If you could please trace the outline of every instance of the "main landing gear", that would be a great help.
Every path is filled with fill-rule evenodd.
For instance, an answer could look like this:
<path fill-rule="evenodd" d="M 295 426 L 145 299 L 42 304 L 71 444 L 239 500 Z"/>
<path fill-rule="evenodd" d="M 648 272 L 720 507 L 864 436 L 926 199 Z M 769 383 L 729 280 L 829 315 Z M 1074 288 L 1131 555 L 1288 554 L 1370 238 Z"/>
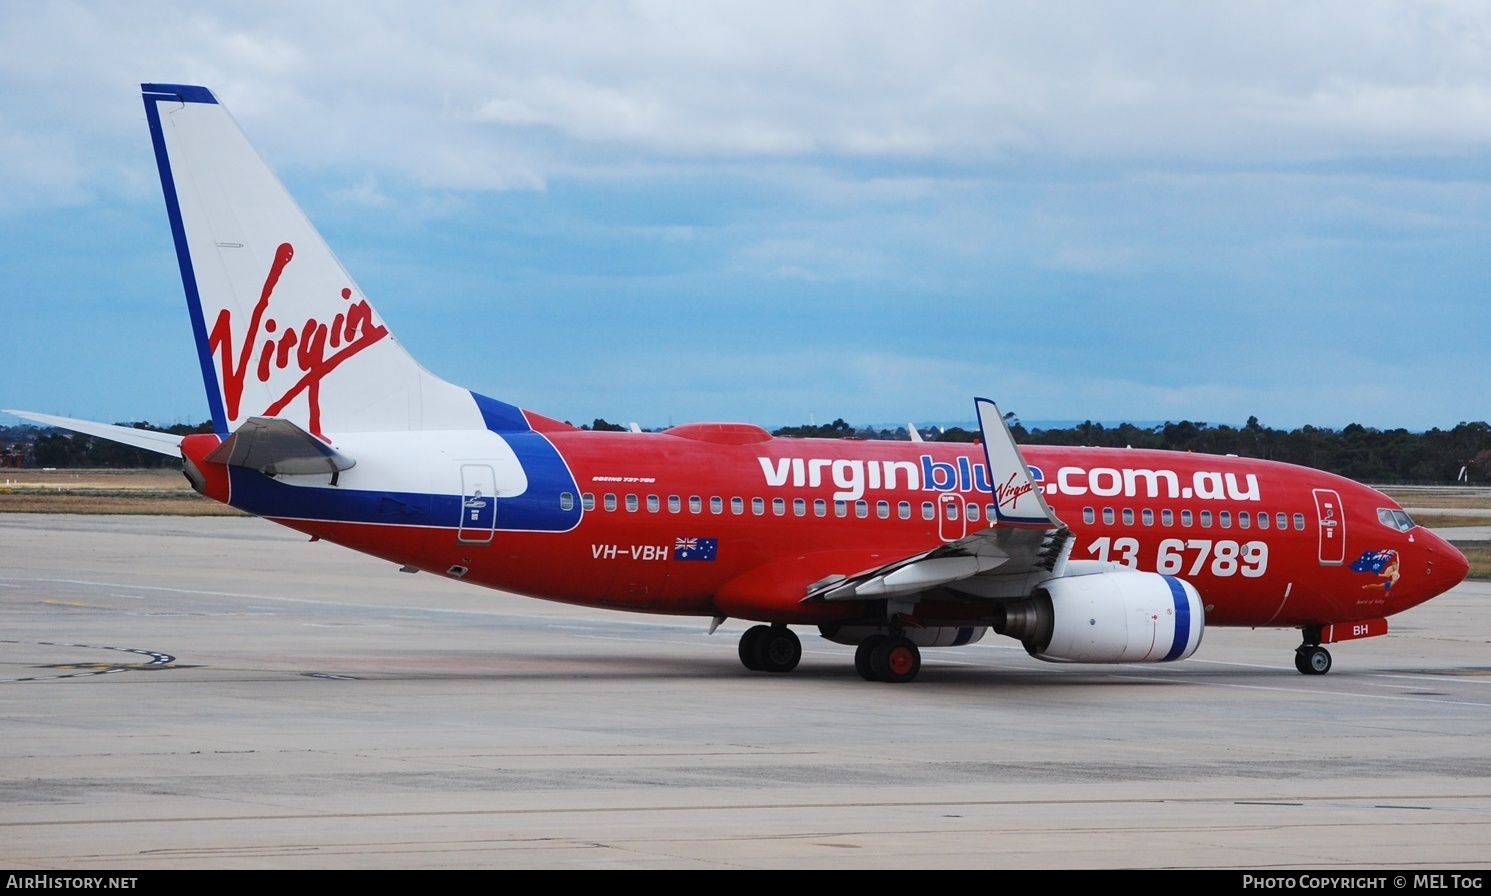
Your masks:
<path fill-rule="evenodd" d="M 861 642 L 856 649 L 855 669 L 864 680 L 900 683 L 911 682 L 919 673 L 921 660 L 919 648 L 910 639 L 897 635 L 875 634 Z M 741 637 L 738 648 L 740 660 L 747 670 L 775 673 L 788 673 L 795 669 L 800 661 L 802 650 L 799 637 L 784 625 L 757 625 L 748 629 Z"/>
<path fill-rule="evenodd" d="M 894 683 L 903 683 L 912 681 L 919 672 L 921 661 L 919 649 L 913 642 L 902 636 L 877 634 L 867 638 L 857 646 L 855 658 L 855 669 L 865 681 L 880 681 Z"/>
<path fill-rule="evenodd" d="M 800 661 L 802 650 L 800 641 L 796 635 L 784 625 L 757 625 L 747 630 L 739 641 L 739 658 L 747 670 L 785 673 L 793 671 Z"/>

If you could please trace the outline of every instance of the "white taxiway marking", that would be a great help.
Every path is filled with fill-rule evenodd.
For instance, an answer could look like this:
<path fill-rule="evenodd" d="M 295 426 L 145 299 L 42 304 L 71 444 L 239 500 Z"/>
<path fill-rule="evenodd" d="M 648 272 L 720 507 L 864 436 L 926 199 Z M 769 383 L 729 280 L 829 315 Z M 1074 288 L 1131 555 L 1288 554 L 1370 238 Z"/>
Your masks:
<path fill-rule="evenodd" d="M 1200 686 L 1212 686 L 1238 689 L 1297 694 L 1305 693 L 1311 696 L 1333 696 L 1358 699 L 1410 702 L 1426 702 L 1445 705 L 1456 705 L 1480 707 L 1491 707 L 1491 703 L 1477 701 L 1449 700 L 1423 696 L 1381 695 L 1358 693 L 1315 690 L 1303 691 L 1295 687 L 1236 684 L 1212 681 L 1191 681 L 1181 678 L 1156 678 L 1134 677 L 1129 680 L 1149 680 L 1159 682 L 1168 682 Z"/>

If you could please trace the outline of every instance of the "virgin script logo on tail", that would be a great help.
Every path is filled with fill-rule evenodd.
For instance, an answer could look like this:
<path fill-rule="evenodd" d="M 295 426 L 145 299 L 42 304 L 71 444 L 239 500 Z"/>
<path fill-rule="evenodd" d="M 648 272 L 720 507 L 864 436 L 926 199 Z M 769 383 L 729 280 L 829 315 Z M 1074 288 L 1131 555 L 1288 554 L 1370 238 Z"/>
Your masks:
<path fill-rule="evenodd" d="M 1034 485 L 1028 481 L 1022 484 L 1015 484 L 1019 473 L 1012 473 L 1006 483 L 998 486 L 995 491 L 998 507 L 1011 508 L 1015 507 L 1022 497 L 1034 492 Z"/>
<path fill-rule="evenodd" d="M 328 324 L 312 317 L 299 324 L 284 325 L 269 314 L 270 300 L 284 270 L 295 255 L 291 243 L 281 243 L 276 253 L 245 333 L 235 347 L 232 310 L 221 309 L 208 337 L 209 353 L 217 355 L 228 420 L 237 420 L 249 363 L 257 348 L 258 361 L 254 372 L 259 382 L 268 383 L 274 370 L 284 370 L 293 363 L 302 375 L 260 413 L 269 417 L 277 414 L 303 392 L 307 395 L 310 433 L 325 440 L 320 427 L 320 382 L 341 363 L 389 335 L 386 328 L 373 322 L 372 309 L 364 298 L 351 303 Z M 345 286 L 340 293 L 343 301 L 351 300 L 352 290 Z"/>

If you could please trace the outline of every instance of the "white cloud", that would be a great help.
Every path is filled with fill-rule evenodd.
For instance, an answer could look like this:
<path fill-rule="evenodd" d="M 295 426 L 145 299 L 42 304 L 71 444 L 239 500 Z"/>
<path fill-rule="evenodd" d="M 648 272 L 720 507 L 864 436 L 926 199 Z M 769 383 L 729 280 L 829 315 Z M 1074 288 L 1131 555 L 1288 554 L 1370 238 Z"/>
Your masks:
<path fill-rule="evenodd" d="M 111 238 L 118 197 L 163 228 L 137 87 L 140 81 L 200 82 L 214 89 L 303 201 L 331 201 L 400 234 L 397 265 L 421 265 L 418 282 L 452 276 L 446 297 L 508 293 L 476 288 L 483 278 L 526 277 L 552 307 L 610 297 L 627 285 L 665 290 L 653 317 L 622 340 L 602 333 L 574 360 L 576 401 L 601 414 L 645 389 L 680 417 L 709 417 L 729 389 L 750 408 L 806 408 L 876 419 L 946 401 L 955 419 L 976 387 L 1029 416 L 1216 416 L 1292 408 L 1403 408 L 1424 376 L 1399 376 L 1382 358 L 1434 353 L 1453 383 L 1485 381 L 1474 338 L 1486 328 L 1484 263 L 1475 256 L 1491 216 L 1482 163 L 1491 140 L 1491 6 L 1463 2 L 1011 3 L 784 2 L 466 3 L 267 2 L 220 7 L 175 0 L 127 4 L 0 3 L 0 214 L 99 202 L 89 241 Z M 746 347 L 784 350 L 782 327 L 790 324 L 793 356 L 714 351 L 647 361 L 642 382 L 595 372 L 660 327 L 676 340 L 701 342 L 723 331 Z M 1358 378 L 1300 394 L 1297 384 L 1322 371 L 1281 362 L 1316 334 L 1367 364 L 1337 366 Z M 1413 323 L 1392 323 L 1390 336 L 1344 334 L 1337 320 L 1414 301 Z M 736 316 L 706 317 L 692 329 L 664 315 L 684 300 Z M 1476 401 L 1440 391 L 1419 412 Z M 1028 354 L 1012 361 L 1006 339 L 1019 326 Z M 175 293 L 168 279 L 132 287 L 154 296 Z M 509 240 L 494 254 L 467 232 Z M 484 217 L 520 207 L 538 220 Z M 862 324 L 851 339 L 831 331 L 841 322 Z M 947 326 L 905 333 L 941 313 Z M 747 306 L 796 316 L 738 313 Z M 516 197 L 471 194 L 549 190 Z"/>
<path fill-rule="evenodd" d="M 353 165 L 446 189 L 527 189 L 542 184 L 551 166 L 624 148 L 651 153 L 737 157 L 822 156 L 967 160 L 1033 153 L 1085 158 L 1107 155 L 1278 161 L 1364 154 L 1481 150 L 1491 141 L 1491 7 L 1466 3 L 1010 4 L 788 3 L 462 4 L 262 3 L 216 9 L 183 2 L 108 5 L 62 3 L 6 4 L 0 12 L 0 84 L 22 154 L 45 153 L 47 129 L 80 147 L 102 129 L 114 139 L 137 139 L 114 100 L 142 79 L 197 81 L 213 87 L 278 157 L 317 168 Z"/>

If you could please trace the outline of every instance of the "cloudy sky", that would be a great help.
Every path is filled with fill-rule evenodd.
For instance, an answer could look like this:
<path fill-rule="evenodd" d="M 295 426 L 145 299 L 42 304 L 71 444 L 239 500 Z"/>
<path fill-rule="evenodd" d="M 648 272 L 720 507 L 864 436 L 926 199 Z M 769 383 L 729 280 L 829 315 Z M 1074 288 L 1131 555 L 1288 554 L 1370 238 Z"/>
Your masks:
<path fill-rule="evenodd" d="M 206 84 L 227 105 L 404 343 L 434 372 L 478 391 L 577 423 L 599 416 L 653 426 L 696 420 L 970 421 L 973 395 L 988 395 L 1027 420 L 1165 420 L 1426 429 L 1491 418 L 1491 6 L 1457 2 L 1033 3 L 711 2 L 413 4 L 302 2 L 0 3 L 0 405 L 103 420 L 200 421 L 207 412 L 139 94 L 140 81 Z"/>

